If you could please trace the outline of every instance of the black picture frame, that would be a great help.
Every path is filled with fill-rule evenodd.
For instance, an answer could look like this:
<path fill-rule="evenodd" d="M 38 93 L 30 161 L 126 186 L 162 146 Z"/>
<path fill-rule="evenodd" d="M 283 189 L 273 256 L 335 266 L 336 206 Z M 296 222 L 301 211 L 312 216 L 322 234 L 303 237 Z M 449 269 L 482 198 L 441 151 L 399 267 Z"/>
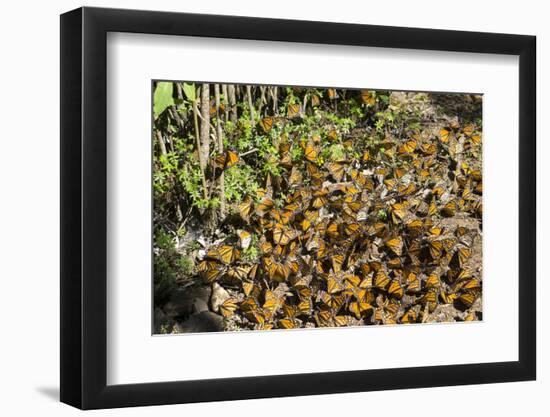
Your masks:
<path fill-rule="evenodd" d="M 287 20 L 95 8 L 84 7 L 61 15 L 61 353 L 61 401 L 82 409 L 89 409 L 321 394 L 534 380 L 536 376 L 536 93 L 536 38 L 531 36 Z M 515 55 L 519 58 L 519 361 L 506 362 L 266 376 L 108 386 L 106 382 L 107 368 L 107 300 L 106 269 L 107 222 L 106 63 L 106 37 L 108 32 L 122 32 L 294 42 Z"/>

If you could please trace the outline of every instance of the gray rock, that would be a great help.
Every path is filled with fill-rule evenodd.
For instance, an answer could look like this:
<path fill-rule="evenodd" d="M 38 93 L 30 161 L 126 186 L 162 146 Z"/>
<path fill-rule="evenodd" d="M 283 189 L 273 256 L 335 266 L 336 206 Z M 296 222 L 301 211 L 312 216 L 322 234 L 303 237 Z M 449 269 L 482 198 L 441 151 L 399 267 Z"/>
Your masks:
<path fill-rule="evenodd" d="M 181 323 L 177 323 L 174 327 L 174 332 L 179 333 L 215 332 L 222 331 L 224 330 L 224 324 L 223 317 L 209 311 L 205 311 L 193 315 L 185 321 Z"/>
<path fill-rule="evenodd" d="M 229 298 L 230 298 L 230 294 L 222 287 L 217 283 L 214 283 L 212 287 L 211 304 L 212 309 L 214 312 L 218 312 L 219 310 L 220 305 L 224 302 Z"/>
<path fill-rule="evenodd" d="M 201 313 L 201 312 L 209 310 L 208 305 L 206 300 L 199 298 L 195 298 L 192 306 L 193 314 Z"/>
<path fill-rule="evenodd" d="M 211 289 L 208 287 L 190 287 L 174 291 L 169 300 L 163 307 L 164 313 L 169 317 L 186 317 L 192 314 L 203 311 L 209 308 L 207 304 L 211 294 Z"/>

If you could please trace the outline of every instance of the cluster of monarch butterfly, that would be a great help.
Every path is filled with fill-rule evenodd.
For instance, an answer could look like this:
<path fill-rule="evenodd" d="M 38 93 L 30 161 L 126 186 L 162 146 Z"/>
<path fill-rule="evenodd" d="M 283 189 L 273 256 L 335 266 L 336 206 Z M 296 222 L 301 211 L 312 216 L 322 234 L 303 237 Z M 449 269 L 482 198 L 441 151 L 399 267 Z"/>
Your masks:
<path fill-rule="evenodd" d="M 482 213 L 482 175 L 480 163 L 481 135 L 476 125 L 462 125 L 454 120 L 438 131 L 428 129 L 409 132 L 406 138 L 389 137 L 374 141 L 357 156 L 353 142 L 332 127 L 324 132 L 328 141 L 343 143 L 345 156 L 327 160 L 322 157 L 320 137 L 281 137 L 277 144 L 278 162 L 286 174 L 276 178 L 266 174 L 264 187 L 255 194 L 245 196 L 235 209 L 238 220 L 230 237 L 207 250 L 197 269 L 207 283 L 219 282 L 232 296 L 220 305 L 220 313 L 227 318 L 237 318 L 250 329 L 294 328 L 431 322 L 441 305 L 453 305 L 459 313 L 457 320 L 471 321 L 479 318 L 470 309 L 481 296 L 482 282 L 480 272 L 473 261 L 473 253 L 480 250 L 480 232 Z M 217 169 L 224 170 L 243 162 L 235 151 L 228 150 L 212 159 L 212 165 Z M 245 261 L 243 254 L 255 236 L 260 254 L 258 262 Z M 273 116 L 259 120 L 258 129 L 267 134 L 277 121 Z M 286 118 L 294 118 L 300 114 L 300 104 L 288 106 Z M 372 92 L 361 91 L 361 100 L 371 106 L 375 99 Z M 291 154 L 292 147 L 300 147 L 304 158 L 297 160 Z"/>

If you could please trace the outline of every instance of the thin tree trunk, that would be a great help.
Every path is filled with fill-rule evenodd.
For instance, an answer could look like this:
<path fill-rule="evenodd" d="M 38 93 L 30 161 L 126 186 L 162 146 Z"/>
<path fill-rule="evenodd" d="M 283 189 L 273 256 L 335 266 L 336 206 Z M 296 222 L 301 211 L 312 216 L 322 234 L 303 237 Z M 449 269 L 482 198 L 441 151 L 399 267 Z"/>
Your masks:
<path fill-rule="evenodd" d="M 192 104 L 193 104 L 193 109 L 194 123 L 196 143 L 196 149 L 199 160 L 199 166 L 201 173 L 201 177 L 203 188 L 203 195 L 206 201 L 208 196 L 208 192 L 206 182 L 204 166 L 205 168 L 205 162 L 203 162 L 203 155 L 201 149 L 200 134 L 199 130 L 198 113 L 199 111 L 197 103 L 197 99 L 195 99 Z"/>
<path fill-rule="evenodd" d="M 156 136 L 159 143 L 159 145 L 161 152 L 162 155 L 166 155 L 167 153 L 166 146 L 161 132 L 159 131 L 161 130 L 156 130 Z"/>
<path fill-rule="evenodd" d="M 238 119 L 236 100 L 236 96 L 235 85 L 231 84 L 227 86 L 228 92 L 228 97 L 230 109 L 230 119 L 232 123 L 236 124 Z"/>
<path fill-rule="evenodd" d="M 258 110 L 258 113 L 260 116 L 261 117 L 263 105 L 266 103 L 265 93 L 266 91 L 266 87 L 261 86 L 260 89 L 261 94 L 260 95 L 260 102 Z"/>
<path fill-rule="evenodd" d="M 254 108 L 253 104 L 252 93 L 251 91 L 252 89 L 250 85 L 246 85 L 246 90 L 247 96 L 249 109 L 251 124 L 252 128 L 255 125 Z"/>
<path fill-rule="evenodd" d="M 278 114 L 278 87 L 273 87 L 271 91 L 272 96 L 273 108 L 273 114 L 276 115 Z"/>
<path fill-rule="evenodd" d="M 224 117 L 226 123 L 229 119 L 229 115 L 228 96 L 228 91 L 227 84 L 222 84 L 222 92 L 224 99 Z"/>
<path fill-rule="evenodd" d="M 175 83 L 176 87 L 177 95 L 178 99 L 183 100 L 183 93 L 182 84 L 180 83 Z"/>
<path fill-rule="evenodd" d="M 201 150 L 202 156 L 201 160 L 202 162 L 202 169 L 205 170 L 207 162 L 209 157 L 210 151 L 210 91 L 209 84 L 206 83 L 201 85 L 201 113 L 200 134 Z"/>
<path fill-rule="evenodd" d="M 216 117 L 217 139 L 218 152 L 223 154 L 224 148 L 221 123 L 220 118 L 220 93 L 219 84 L 215 84 L 214 87 L 215 98 L 216 108 Z M 225 203 L 226 205 L 225 196 L 224 173 L 223 169 L 219 178 L 219 186 L 220 208 L 220 218 L 223 218 L 225 215 Z"/>

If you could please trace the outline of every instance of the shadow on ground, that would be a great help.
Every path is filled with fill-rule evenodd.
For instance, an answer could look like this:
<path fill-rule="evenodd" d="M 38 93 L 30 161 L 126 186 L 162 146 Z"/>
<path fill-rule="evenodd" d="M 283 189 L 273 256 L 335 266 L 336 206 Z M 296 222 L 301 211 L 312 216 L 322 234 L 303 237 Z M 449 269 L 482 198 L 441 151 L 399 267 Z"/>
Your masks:
<path fill-rule="evenodd" d="M 51 386 L 47 387 L 36 387 L 36 391 L 41 394 L 45 397 L 49 398 L 51 400 L 55 401 L 59 401 L 60 392 L 59 387 L 55 386 Z"/>

